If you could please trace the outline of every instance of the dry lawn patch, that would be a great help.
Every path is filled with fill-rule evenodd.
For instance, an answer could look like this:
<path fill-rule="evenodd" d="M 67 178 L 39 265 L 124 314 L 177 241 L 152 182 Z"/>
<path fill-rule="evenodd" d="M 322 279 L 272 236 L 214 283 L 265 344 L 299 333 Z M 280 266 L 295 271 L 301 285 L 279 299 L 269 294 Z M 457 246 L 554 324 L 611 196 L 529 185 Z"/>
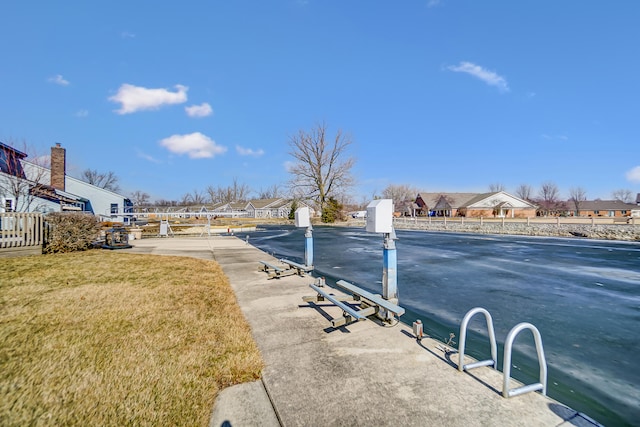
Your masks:
<path fill-rule="evenodd" d="M 259 352 L 226 277 L 216 262 L 189 258 L 131 254 L 98 250 L 77 253 L 2 259 L 0 291 L 0 425 L 115 425 L 207 425 L 217 392 L 226 386 L 259 378 L 263 366 Z"/>

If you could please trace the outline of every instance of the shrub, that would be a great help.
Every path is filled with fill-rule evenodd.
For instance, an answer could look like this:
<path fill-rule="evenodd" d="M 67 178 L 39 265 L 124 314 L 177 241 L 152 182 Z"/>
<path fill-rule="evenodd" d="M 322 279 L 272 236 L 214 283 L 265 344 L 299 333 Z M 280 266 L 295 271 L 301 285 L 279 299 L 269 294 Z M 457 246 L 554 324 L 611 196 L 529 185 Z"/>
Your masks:
<path fill-rule="evenodd" d="M 298 204 L 296 199 L 295 198 L 292 202 L 290 210 L 288 217 L 289 220 L 294 220 L 295 218 L 295 212 L 298 207 Z"/>
<path fill-rule="evenodd" d="M 342 213 L 343 205 L 337 201 L 334 197 L 330 197 L 325 206 L 322 212 L 321 218 L 323 223 L 332 223 L 336 221 L 344 221 L 344 216 Z"/>
<path fill-rule="evenodd" d="M 51 213 L 46 216 L 46 221 L 49 227 L 49 232 L 43 250 L 44 253 L 62 253 L 87 250 L 98 240 L 100 232 L 100 224 L 94 215 L 82 213 L 68 213 Z"/>

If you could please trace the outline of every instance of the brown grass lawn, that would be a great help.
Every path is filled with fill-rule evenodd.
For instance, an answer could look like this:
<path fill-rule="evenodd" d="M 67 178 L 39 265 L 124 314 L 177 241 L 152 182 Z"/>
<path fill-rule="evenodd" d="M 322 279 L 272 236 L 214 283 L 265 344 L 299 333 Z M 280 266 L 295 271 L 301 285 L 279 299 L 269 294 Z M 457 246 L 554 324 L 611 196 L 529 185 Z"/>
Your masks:
<path fill-rule="evenodd" d="M 168 425 L 207 426 L 216 395 L 223 387 L 259 378 L 263 365 L 259 352 L 226 277 L 216 262 L 198 259 L 121 253 L 116 251 L 92 250 L 86 252 L 0 259 L 0 426 L 53 425 L 109 426 L 142 425 L 164 426 Z"/>

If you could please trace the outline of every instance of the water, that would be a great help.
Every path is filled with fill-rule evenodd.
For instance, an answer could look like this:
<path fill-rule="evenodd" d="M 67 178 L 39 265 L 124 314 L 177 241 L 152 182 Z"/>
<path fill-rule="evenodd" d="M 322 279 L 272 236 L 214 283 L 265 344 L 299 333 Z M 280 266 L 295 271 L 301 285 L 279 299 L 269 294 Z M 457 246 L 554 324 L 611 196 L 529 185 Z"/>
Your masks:
<path fill-rule="evenodd" d="M 521 322 L 531 322 L 541 333 L 548 365 L 548 395 L 608 426 L 640 425 L 640 244 L 626 242 L 408 231 L 397 231 L 398 281 L 400 305 L 407 310 L 401 321 L 411 324 L 415 319 L 422 319 L 427 335 L 445 342 L 452 331 L 458 339 L 460 322 L 467 311 L 478 306 L 486 308 L 492 315 L 499 345 L 498 366 L 502 367 L 502 344 L 511 328 Z M 315 275 L 326 277 L 330 285 L 341 279 L 381 294 L 383 236 L 352 228 L 317 227 L 313 229 Z M 249 233 L 251 244 L 278 257 L 304 262 L 304 230 L 280 226 Z M 526 383 L 538 382 L 538 364 L 531 332 L 523 331 L 514 343 L 512 376 Z M 474 316 L 469 328 L 466 352 L 476 358 L 489 359 L 489 347 L 484 316 Z"/>

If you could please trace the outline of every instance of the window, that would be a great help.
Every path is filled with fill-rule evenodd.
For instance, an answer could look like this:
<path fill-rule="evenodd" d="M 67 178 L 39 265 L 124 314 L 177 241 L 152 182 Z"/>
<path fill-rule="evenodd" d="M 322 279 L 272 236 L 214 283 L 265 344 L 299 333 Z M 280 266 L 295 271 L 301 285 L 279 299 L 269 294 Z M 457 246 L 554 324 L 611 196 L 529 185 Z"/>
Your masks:
<path fill-rule="evenodd" d="M 6 199 L 5 200 L 5 205 L 4 203 L 5 212 L 13 212 L 14 208 L 13 207 L 13 199 L 8 198 Z"/>
<path fill-rule="evenodd" d="M 113 203 L 111 204 L 110 213 L 113 214 L 117 214 L 118 212 L 118 205 L 117 203 Z"/>

